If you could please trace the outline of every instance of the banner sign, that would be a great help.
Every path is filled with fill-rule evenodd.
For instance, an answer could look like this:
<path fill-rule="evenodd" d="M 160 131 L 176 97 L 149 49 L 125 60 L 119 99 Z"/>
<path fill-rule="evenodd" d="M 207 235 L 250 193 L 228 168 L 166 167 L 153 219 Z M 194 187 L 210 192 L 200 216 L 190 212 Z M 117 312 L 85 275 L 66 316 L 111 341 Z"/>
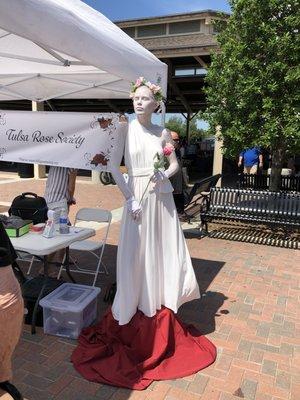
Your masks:
<path fill-rule="evenodd" d="M 59 166 L 91 170 L 108 170 L 111 163 L 120 163 L 122 158 L 125 139 L 128 126 L 125 117 L 114 113 L 108 113 L 96 114 L 92 113 L 60 112 L 0 111 L 0 161 L 10 161 L 24 163 Z"/>

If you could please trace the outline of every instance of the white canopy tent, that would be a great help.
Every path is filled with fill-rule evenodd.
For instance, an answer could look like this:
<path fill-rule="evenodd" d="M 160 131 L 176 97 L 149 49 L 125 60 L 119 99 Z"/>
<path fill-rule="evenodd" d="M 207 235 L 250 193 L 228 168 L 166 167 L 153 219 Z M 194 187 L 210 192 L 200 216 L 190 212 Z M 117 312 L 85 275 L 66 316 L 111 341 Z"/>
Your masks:
<path fill-rule="evenodd" d="M 159 60 L 151 53 L 131 38 L 104 16 L 84 3 L 78 0 L 1 0 L 0 5 L 0 100 L 17 100 L 26 99 L 38 102 L 58 98 L 96 98 L 100 99 L 127 98 L 129 92 L 130 82 L 141 76 L 155 83 L 159 83 L 166 95 L 167 83 L 167 66 Z"/>

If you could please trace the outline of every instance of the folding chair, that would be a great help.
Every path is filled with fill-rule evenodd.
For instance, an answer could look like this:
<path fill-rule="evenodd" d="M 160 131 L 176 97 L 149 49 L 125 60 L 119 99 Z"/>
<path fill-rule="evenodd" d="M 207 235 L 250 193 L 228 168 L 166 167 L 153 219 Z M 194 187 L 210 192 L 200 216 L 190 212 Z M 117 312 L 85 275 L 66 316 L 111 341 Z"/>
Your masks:
<path fill-rule="evenodd" d="M 70 255 L 70 259 L 73 263 L 75 267 L 74 269 L 70 269 L 71 272 L 76 272 L 86 274 L 94 275 L 94 278 L 92 286 L 95 286 L 100 269 L 101 263 L 104 270 L 102 273 L 109 274 L 106 267 L 101 260 L 102 258 L 106 242 L 110 226 L 112 217 L 111 211 L 95 208 L 81 208 L 77 213 L 75 219 L 75 226 L 84 227 L 88 227 L 89 223 L 93 222 L 98 223 L 101 228 L 103 223 L 106 229 L 103 236 L 103 240 L 99 241 L 84 240 L 75 242 L 70 245 L 70 253 L 72 250 L 85 251 L 92 253 L 98 260 L 98 262 L 95 270 L 86 268 L 80 267 L 76 261 Z M 63 265 L 65 260 L 64 260 L 60 268 L 57 279 L 59 279 L 63 270 L 65 270 Z"/>

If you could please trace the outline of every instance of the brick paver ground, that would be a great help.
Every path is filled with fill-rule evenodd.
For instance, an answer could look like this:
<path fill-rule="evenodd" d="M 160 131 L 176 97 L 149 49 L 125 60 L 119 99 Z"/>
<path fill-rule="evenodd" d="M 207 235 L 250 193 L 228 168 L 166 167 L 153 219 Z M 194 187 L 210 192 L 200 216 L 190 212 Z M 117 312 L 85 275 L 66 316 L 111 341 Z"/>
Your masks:
<path fill-rule="evenodd" d="M 217 361 L 211 366 L 195 375 L 171 381 L 156 382 L 143 392 L 132 391 L 89 382 L 81 378 L 68 360 L 77 342 L 52 336 L 44 336 L 41 327 L 36 335 L 31 335 L 29 326 L 24 326 L 23 334 L 14 357 L 14 382 L 22 391 L 28 400 L 89 400 L 93 399 L 110 400 L 240 400 L 300 400 L 300 370 L 299 279 L 300 252 L 295 250 L 206 238 L 201 239 L 190 236 L 187 240 L 199 284 L 203 294 L 202 299 L 188 303 L 181 307 L 179 314 L 186 323 L 192 323 L 213 341 L 219 351 Z M 72 211 L 71 216 L 82 206 L 98 206 L 112 210 L 121 207 L 122 197 L 116 187 L 94 186 L 87 182 L 78 182 L 76 196 L 78 203 Z M 43 193 L 44 181 L 22 180 L 0 184 L 0 204 L 10 202 L 13 197 L 25 190 Z M 110 270 L 109 277 L 101 275 L 97 283 L 102 289 L 115 279 L 117 241 L 120 223 L 116 222 L 112 226 L 104 259 Z M 107 307 L 100 297 L 99 306 L 99 319 Z M 79 257 L 79 261 L 88 263 L 93 260 Z M 89 277 L 79 281 L 87 283 Z"/>

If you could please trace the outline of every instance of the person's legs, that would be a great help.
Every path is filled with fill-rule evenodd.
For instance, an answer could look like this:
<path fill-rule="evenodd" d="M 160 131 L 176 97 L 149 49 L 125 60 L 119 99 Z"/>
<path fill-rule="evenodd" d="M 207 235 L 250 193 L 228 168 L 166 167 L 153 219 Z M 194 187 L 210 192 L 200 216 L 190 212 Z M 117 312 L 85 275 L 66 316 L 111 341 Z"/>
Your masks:
<path fill-rule="evenodd" d="M 9 382 L 12 378 L 12 356 L 20 337 L 23 323 L 24 309 L 24 305 L 20 287 L 10 266 L 0 268 L 0 351 L 0 388 L 10 394 L 15 399 L 21 400 L 22 396 L 14 386 Z"/>
<path fill-rule="evenodd" d="M 257 174 L 257 171 L 258 167 L 256 163 L 255 165 L 249 166 L 244 166 L 244 174 Z"/>
<path fill-rule="evenodd" d="M 257 174 L 258 169 L 258 165 L 256 164 L 250 167 L 250 174 Z"/>

